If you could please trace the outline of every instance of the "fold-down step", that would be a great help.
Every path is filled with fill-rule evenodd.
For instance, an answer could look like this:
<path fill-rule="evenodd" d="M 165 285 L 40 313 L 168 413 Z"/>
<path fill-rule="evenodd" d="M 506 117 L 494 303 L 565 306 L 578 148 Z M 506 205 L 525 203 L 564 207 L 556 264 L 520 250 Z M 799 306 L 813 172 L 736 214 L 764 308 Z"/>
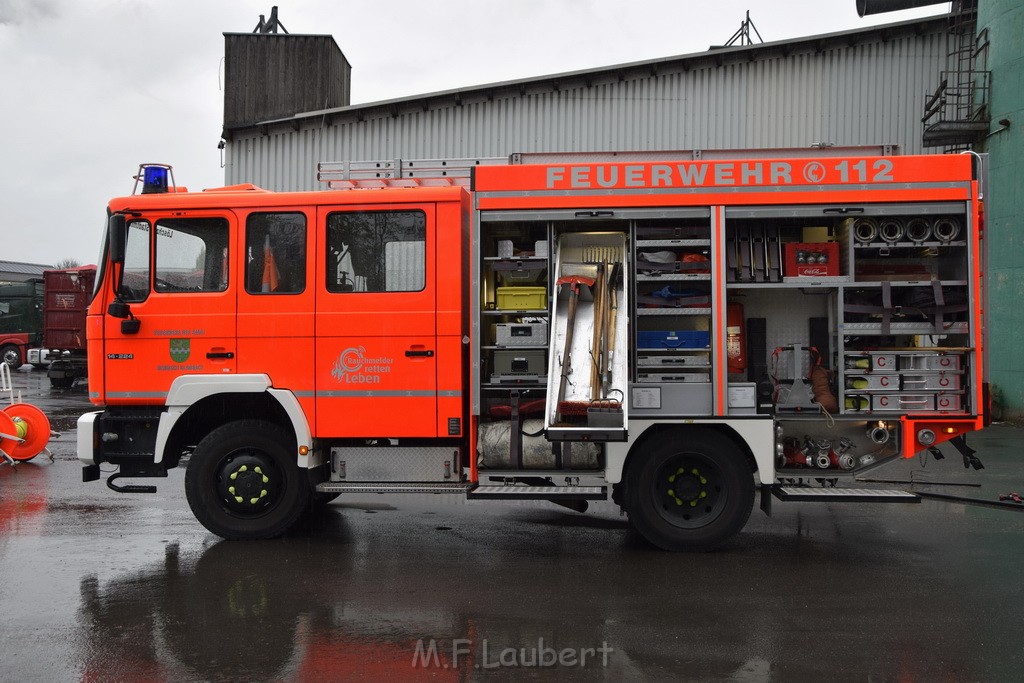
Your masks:
<path fill-rule="evenodd" d="M 919 503 L 921 499 L 916 494 L 906 491 L 885 489 L 846 488 L 802 487 L 796 486 L 777 486 L 772 489 L 774 495 L 782 501 L 829 502 L 870 502 L 893 503 Z"/>
<path fill-rule="evenodd" d="M 607 488 L 600 486 L 478 486 L 467 494 L 468 498 L 474 499 L 509 500 L 546 500 L 555 499 L 578 500 L 603 500 L 607 498 Z"/>

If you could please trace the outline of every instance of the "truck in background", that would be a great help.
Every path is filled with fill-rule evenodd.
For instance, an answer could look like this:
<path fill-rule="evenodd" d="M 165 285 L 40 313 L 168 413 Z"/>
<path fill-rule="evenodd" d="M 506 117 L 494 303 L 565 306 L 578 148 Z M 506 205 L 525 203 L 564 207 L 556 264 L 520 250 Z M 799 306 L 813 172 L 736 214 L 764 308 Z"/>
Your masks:
<path fill-rule="evenodd" d="M 270 538 L 286 532 L 313 506 L 341 493 L 452 493 L 474 500 L 544 500 L 582 511 L 590 500 L 612 500 L 651 544 L 671 550 L 712 548 L 743 529 L 757 496 L 766 515 L 774 502 L 920 502 L 915 492 L 865 486 L 861 475 L 881 464 L 951 445 L 979 468 L 965 435 L 986 425 L 980 160 L 976 155 L 892 156 L 832 148 L 746 156 L 742 152 L 546 155 L 468 161 L 463 179 L 453 161 L 367 163 L 363 175 L 321 169 L 335 190 L 283 193 L 242 185 L 194 194 L 175 186 L 167 166 L 145 166 L 142 193 L 112 200 L 98 284 L 88 314 L 89 397 L 99 408 L 78 420 L 78 453 L 85 481 L 98 480 L 102 462 L 118 466 L 106 484 L 123 493 L 156 489 L 115 483 L 122 477 L 166 477 L 169 469 L 186 463 L 185 493 L 194 515 L 211 532 L 228 539 Z"/>
<path fill-rule="evenodd" d="M 77 379 L 87 377 L 87 357 L 86 320 L 88 306 L 93 294 L 97 270 L 95 264 L 77 267 L 44 271 L 41 347 L 28 350 L 28 361 L 37 367 L 45 366 L 52 386 L 59 389 L 69 389 Z"/>
<path fill-rule="evenodd" d="M 44 286 L 42 279 L 32 279 L 25 282 L 0 284 L 0 359 L 12 369 L 17 369 L 29 360 L 29 348 L 41 343 L 43 326 Z"/>

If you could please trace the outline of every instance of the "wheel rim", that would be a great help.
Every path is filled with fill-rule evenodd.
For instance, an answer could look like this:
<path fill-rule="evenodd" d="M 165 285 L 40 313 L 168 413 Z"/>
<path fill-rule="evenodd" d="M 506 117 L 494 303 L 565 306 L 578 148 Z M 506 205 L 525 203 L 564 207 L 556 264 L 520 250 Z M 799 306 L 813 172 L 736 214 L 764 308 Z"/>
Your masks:
<path fill-rule="evenodd" d="M 728 498 L 721 471 L 715 461 L 702 453 L 681 453 L 671 457 L 658 469 L 652 485 L 652 493 L 655 506 L 662 518 L 677 527 L 691 529 L 706 526 L 721 516 Z"/>
<path fill-rule="evenodd" d="M 237 516 L 250 517 L 262 515 L 274 507 L 280 499 L 283 488 L 283 476 L 269 456 L 261 451 L 250 449 L 241 449 L 230 454 L 222 460 L 217 469 L 216 480 L 216 491 L 225 509 Z"/>
<path fill-rule="evenodd" d="M 18 363 L 19 357 L 19 352 L 15 349 L 9 349 L 4 352 L 3 357 L 3 362 L 12 367 L 14 367 Z"/>

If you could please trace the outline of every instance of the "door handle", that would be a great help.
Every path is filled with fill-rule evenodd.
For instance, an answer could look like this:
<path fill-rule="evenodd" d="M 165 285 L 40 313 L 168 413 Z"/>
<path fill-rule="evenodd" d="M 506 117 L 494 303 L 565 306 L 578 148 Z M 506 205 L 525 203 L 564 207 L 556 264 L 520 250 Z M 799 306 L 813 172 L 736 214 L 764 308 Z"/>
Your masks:
<path fill-rule="evenodd" d="M 205 355 L 209 359 L 230 359 L 234 358 L 234 352 L 209 352 Z"/>
<path fill-rule="evenodd" d="M 405 351 L 405 357 L 431 357 L 435 354 L 433 350 L 418 350 L 410 349 Z"/>

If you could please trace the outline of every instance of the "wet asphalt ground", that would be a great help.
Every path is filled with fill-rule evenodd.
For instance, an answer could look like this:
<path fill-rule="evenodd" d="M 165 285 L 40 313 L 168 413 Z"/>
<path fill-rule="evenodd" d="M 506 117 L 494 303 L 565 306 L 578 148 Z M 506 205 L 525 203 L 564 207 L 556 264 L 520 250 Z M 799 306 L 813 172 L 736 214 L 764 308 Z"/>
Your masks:
<path fill-rule="evenodd" d="M 790 681 L 795 680 L 1012 680 L 1024 677 L 1024 513 L 930 501 L 915 505 L 779 503 L 769 519 L 756 509 L 743 533 L 716 553 L 671 555 L 648 547 L 609 504 L 583 516 L 548 504 L 468 503 L 441 496 L 340 498 L 318 519 L 286 539 L 250 543 L 220 541 L 195 522 L 184 499 L 181 469 L 157 483 L 157 494 L 116 494 L 99 482 L 83 484 L 75 454 L 74 419 L 89 407 L 84 387 L 65 392 L 51 391 L 42 372 L 17 371 L 13 378 L 24 399 L 44 409 L 62 436 L 51 443 L 53 462 L 42 456 L 13 468 L 0 466 L 0 681 L 276 681 L 545 679 Z M 998 493 L 1024 490 L 1023 431 L 996 425 L 971 439 L 987 469 L 965 474 L 959 455 L 929 463 L 901 462 L 872 473 L 879 478 L 972 482 L 980 487 L 918 487 L 994 500 Z"/>

